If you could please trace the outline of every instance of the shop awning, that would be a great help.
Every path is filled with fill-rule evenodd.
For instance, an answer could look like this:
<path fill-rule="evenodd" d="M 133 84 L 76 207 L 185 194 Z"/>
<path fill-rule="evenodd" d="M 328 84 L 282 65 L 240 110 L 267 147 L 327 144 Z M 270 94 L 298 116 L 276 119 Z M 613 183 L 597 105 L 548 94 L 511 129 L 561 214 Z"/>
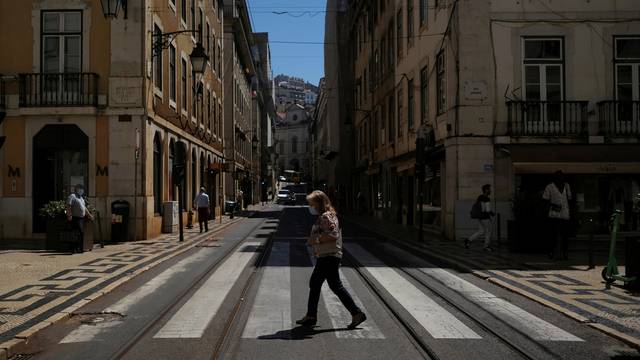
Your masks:
<path fill-rule="evenodd" d="M 514 171 L 519 174 L 550 174 L 560 170 L 568 174 L 625 174 L 640 173 L 640 163 L 634 162 L 549 162 L 513 162 Z"/>

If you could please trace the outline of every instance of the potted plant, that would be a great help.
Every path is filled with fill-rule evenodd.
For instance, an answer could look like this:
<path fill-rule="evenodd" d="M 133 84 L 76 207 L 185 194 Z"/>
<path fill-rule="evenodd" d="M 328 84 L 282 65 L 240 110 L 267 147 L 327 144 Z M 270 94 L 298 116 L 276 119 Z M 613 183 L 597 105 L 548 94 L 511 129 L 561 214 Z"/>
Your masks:
<path fill-rule="evenodd" d="M 62 200 L 52 201 L 45 204 L 39 211 L 39 215 L 46 220 L 46 242 L 45 246 L 47 250 L 57 250 L 59 246 L 58 241 L 59 235 L 64 229 L 67 223 L 66 214 L 66 202 Z"/>
<path fill-rule="evenodd" d="M 47 250 L 61 250 L 60 233 L 64 231 L 67 224 L 66 210 L 67 202 L 63 200 L 57 200 L 53 201 L 50 201 L 41 208 L 39 210 L 39 215 L 46 220 L 46 241 L 45 246 Z M 87 202 L 86 205 L 88 211 L 95 214 L 95 209 L 91 204 Z"/>

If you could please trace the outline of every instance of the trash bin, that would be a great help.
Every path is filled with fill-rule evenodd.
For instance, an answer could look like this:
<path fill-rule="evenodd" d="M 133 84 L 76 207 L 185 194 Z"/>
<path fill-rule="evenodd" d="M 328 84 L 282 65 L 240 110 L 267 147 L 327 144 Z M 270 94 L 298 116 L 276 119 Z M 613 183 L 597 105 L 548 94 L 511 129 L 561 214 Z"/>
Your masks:
<path fill-rule="evenodd" d="M 640 289 L 640 236 L 628 236 L 625 240 L 626 245 L 625 258 L 625 276 L 630 277 L 634 277 L 637 279 L 635 281 L 629 284 L 629 286 L 635 289 Z"/>
<path fill-rule="evenodd" d="M 112 242 L 123 242 L 128 240 L 128 227 L 130 207 L 129 202 L 123 200 L 113 201 L 111 207 L 112 218 L 111 225 L 111 238 Z"/>
<path fill-rule="evenodd" d="M 225 204 L 225 213 L 232 213 L 236 210 L 237 206 L 237 203 L 234 201 L 226 201 Z"/>

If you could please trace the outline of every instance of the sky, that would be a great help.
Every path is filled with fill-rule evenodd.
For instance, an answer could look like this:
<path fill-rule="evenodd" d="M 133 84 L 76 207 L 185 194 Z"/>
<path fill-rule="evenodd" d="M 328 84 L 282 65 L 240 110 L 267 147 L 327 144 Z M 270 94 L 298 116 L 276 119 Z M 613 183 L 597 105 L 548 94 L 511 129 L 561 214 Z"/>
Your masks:
<path fill-rule="evenodd" d="M 273 75 L 284 74 L 300 77 L 313 84 L 318 85 L 320 79 L 324 73 L 324 62 L 323 58 L 324 46 L 320 43 L 324 41 L 325 0 L 247 0 L 251 11 L 253 27 L 255 32 L 269 32 Z M 277 43 L 282 42 L 313 42 L 317 44 L 289 44 Z M 290 13 L 278 15 L 272 12 L 286 12 Z"/>

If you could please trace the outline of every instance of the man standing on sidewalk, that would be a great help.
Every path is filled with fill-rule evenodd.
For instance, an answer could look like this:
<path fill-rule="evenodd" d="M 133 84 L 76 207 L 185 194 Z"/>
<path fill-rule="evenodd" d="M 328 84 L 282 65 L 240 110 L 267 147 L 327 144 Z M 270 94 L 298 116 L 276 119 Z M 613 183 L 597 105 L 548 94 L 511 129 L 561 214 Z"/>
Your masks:
<path fill-rule="evenodd" d="M 205 188 L 201 186 L 199 194 L 196 197 L 194 201 L 194 207 L 197 207 L 199 225 L 201 234 L 203 231 L 203 222 L 204 224 L 204 228 L 207 233 L 208 231 L 209 209 L 209 196 L 205 192 Z"/>
<path fill-rule="evenodd" d="M 84 187 L 81 183 L 74 186 L 74 192 L 68 197 L 66 209 L 67 219 L 71 224 L 71 229 L 79 232 L 79 241 L 75 250 L 78 252 L 83 252 L 84 248 L 84 228 L 85 218 L 93 220 L 92 214 L 88 211 L 84 197 Z"/>
<path fill-rule="evenodd" d="M 492 229 L 492 223 L 491 218 L 495 215 L 491 208 L 491 202 L 490 198 L 491 190 L 491 185 L 487 184 L 482 187 L 482 193 L 478 198 L 471 211 L 472 218 L 477 218 L 479 225 L 479 230 L 466 240 L 465 238 L 465 248 L 468 249 L 471 242 L 484 235 L 484 251 L 493 251 L 493 248 L 490 246 Z"/>

